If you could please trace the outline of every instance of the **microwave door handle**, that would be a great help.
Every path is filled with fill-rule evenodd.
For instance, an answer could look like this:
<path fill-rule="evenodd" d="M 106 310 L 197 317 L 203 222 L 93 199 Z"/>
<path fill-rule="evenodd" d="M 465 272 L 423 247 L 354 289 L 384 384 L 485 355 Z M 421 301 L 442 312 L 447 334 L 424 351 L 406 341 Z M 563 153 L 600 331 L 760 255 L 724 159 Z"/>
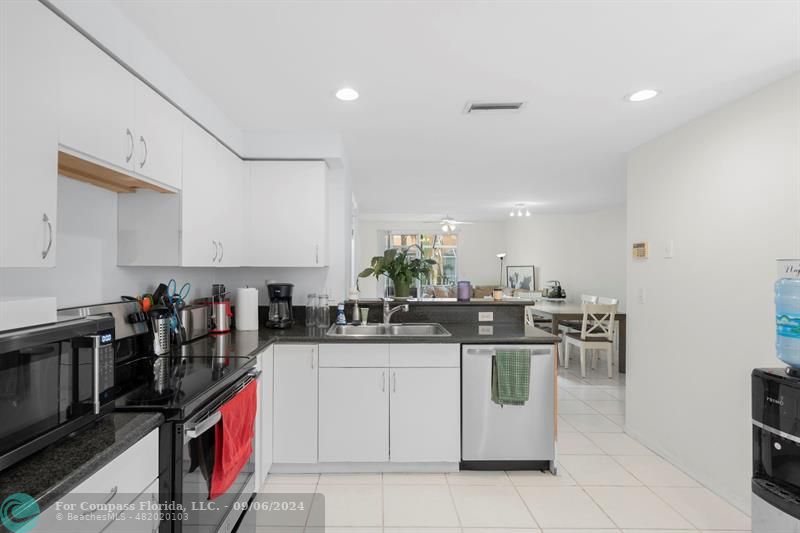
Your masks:
<path fill-rule="evenodd" d="M 98 339 L 94 337 L 93 342 L 93 410 L 96 415 L 100 413 L 100 379 L 99 375 L 100 359 L 100 349 Z"/>
<path fill-rule="evenodd" d="M 220 411 L 217 411 L 212 414 L 197 424 L 187 424 L 184 433 L 184 443 L 188 442 L 188 441 L 198 437 L 215 426 L 221 419 L 222 415 Z"/>

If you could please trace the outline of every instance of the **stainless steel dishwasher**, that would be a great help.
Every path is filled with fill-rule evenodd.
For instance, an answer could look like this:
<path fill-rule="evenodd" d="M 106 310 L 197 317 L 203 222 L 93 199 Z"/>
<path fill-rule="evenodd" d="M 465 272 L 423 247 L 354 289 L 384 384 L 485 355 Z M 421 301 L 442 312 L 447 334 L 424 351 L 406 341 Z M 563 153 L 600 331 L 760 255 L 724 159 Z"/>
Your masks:
<path fill-rule="evenodd" d="M 555 474 L 555 403 L 554 348 L 550 345 L 462 345 L 462 469 L 483 470 L 541 470 L 548 469 Z M 499 349 L 527 350 L 531 351 L 530 399 L 522 406 L 500 406 L 491 400 L 492 358 Z"/>

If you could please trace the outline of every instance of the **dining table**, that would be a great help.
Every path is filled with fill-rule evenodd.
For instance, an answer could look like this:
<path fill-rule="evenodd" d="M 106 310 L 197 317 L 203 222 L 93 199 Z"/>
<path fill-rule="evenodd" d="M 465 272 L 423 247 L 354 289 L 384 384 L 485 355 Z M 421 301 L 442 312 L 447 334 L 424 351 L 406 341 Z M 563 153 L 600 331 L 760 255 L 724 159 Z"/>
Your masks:
<path fill-rule="evenodd" d="M 548 301 L 536 301 L 533 305 L 528 306 L 529 312 L 551 322 L 553 334 L 558 334 L 558 327 L 560 323 L 568 321 L 581 321 L 583 318 L 583 312 L 581 303 L 564 301 L 560 302 Z M 626 373 L 626 316 L 624 312 L 618 311 L 615 315 L 615 319 L 618 323 L 618 350 L 619 358 L 618 365 L 620 373 Z"/>

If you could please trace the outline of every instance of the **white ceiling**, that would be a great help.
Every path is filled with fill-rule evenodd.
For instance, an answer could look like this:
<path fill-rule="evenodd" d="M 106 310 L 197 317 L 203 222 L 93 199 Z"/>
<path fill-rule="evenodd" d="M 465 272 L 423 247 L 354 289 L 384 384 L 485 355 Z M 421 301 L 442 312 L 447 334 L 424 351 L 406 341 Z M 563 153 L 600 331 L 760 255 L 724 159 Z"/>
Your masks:
<path fill-rule="evenodd" d="M 630 149 L 697 116 L 800 69 L 800 1 L 526 1 L 504 2 L 452 1 L 254 1 L 116 0 L 125 14 L 244 130 L 341 131 L 362 214 L 447 214 L 459 218 L 488 219 L 506 217 L 509 205 L 529 201 L 537 212 L 575 212 L 625 204 L 625 155 Z M 467 100 L 525 100 L 528 104 L 520 114 L 471 116 L 461 113 Z M 622 96 L 643 87 L 658 87 L 664 94 L 646 103 L 628 104 Z M 355 87 L 362 96 L 357 102 L 338 102 L 332 94 L 346 84 Z"/>

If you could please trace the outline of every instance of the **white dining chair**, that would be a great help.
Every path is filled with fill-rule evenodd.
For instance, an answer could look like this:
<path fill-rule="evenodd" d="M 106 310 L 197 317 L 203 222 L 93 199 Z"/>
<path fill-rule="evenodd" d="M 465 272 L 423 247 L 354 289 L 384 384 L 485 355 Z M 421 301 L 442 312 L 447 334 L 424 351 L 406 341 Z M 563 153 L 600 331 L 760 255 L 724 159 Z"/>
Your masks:
<path fill-rule="evenodd" d="M 586 377 L 586 356 L 587 350 L 598 350 L 606 353 L 607 361 L 608 377 L 613 378 L 612 366 L 613 362 L 613 345 L 617 304 L 582 303 L 583 314 L 580 332 L 567 332 L 564 337 L 566 345 L 564 355 L 565 367 L 569 368 L 570 346 L 575 346 L 580 350 L 581 377 Z"/>
<path fill-rule="evenodd" d="M 568 321 L 559 323 L 558 332 L 562 339 L 561 344 L 562 344 L 561 349 L 559 352 L 559 364 L 564 367 L 565 364 L 564 354 L 566 353 L 566 334 L 570 332 L 575 332 L 580 330 L 581 325 L 579 321 Z M 598 303 L 598 297 L 593 295 L 581 294 L 581 303 Z"/>

